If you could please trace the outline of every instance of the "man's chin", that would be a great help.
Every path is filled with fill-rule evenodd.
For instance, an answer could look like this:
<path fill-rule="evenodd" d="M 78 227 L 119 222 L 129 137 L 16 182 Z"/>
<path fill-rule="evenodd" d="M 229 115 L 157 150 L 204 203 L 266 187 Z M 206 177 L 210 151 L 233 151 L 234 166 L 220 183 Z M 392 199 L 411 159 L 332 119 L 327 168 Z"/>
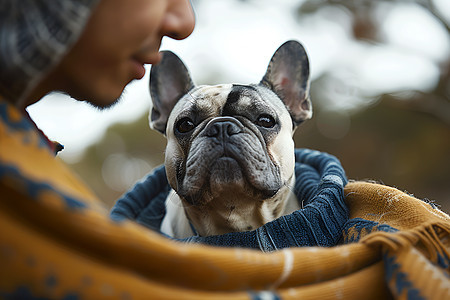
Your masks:
<path fill-rule="evenodd" d="M 87 100 L 83 100 L 83 102 L 85 102 L 97 109 L 101 110 L 105 110 L 110 108 L 117 104 L 117 103 L 121 101 L 122 97 L 123 96 L 119 96 L 119 97 L 111 101 L 101 101 Z"/>
<path fill-rule="evenodd" d="M 102 110 L 108 109 L 112 107 L 118 103 L 122 99 L 122 95 L 120 95 L 117 98 L 101 99 L 98 97 L 87 97 L 79 95 L 63 92 L 63 94 L 67 95 L 72 98 L 78 101 L 83 102 L 84 102 L 97 109 Z"/>

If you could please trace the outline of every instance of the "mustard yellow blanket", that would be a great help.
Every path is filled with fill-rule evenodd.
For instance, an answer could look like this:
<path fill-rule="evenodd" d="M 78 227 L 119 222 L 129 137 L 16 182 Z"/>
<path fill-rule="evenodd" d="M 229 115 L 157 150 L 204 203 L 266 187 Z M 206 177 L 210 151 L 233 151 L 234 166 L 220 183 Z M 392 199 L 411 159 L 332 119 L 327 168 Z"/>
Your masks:
<path fill-rule="evenodd" d="M 450 217 L 429 204 L 393 188 L 366 182 L 349 182 L 344 191 L 350 219 L 338 245 L 333 247 L 308 247 L 288 248 L 268 253 L 255 250 L 236 248 L 223 248 L 175 242 L 131 221 L 115 222 L 110 219 L 107 211 L 90 191 L 62 163 L 55 159 L 35 128 L 15 110 L 4 103 L 0 103 L 0 299 L 9 299 L 390 299 L 450 299 L 449 261 L 450 253 Z"/>

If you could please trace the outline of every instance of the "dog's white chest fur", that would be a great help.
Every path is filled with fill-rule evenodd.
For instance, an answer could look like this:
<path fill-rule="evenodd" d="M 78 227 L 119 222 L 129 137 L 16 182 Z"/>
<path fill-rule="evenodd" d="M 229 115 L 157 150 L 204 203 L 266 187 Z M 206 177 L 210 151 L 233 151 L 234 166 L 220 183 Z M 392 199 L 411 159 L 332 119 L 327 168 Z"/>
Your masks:
<path fill-rule="evenodd" d="M 183 205 L 180 198 L 176 194 L 174 190 L 171 190 L 166 200 L 166 214 L 162 221 L 161 228 L 161 232 L 171 237 L 178 238 L 184 238 L 189 237 L 195 235 L 195 234 L 185 213 Z"/>
<path fill-rule="evenodd" d="M 181 239 L 197 235 L 187 216 L 181 200 L 173 189 L 171 191 L 166 199 L 166 213 L 161 224 L 161 232 L 171 237 Z M 282 213 L 281 216 L 287 215 L 301 208 L 300 207 L 298 200 L 290 190 L 287 201 L 286 199 L 286 204 Z M 251 223 L 252 215 L 242 216 L 235 212 L 234 215 L 230 215 L 230 219 L 232 219 L 236 226 L 244 228 L 247 223 Z M 266 215 L 269 220 L 272 215 L 272 212 L 266 206 L 261 213 Z"/>

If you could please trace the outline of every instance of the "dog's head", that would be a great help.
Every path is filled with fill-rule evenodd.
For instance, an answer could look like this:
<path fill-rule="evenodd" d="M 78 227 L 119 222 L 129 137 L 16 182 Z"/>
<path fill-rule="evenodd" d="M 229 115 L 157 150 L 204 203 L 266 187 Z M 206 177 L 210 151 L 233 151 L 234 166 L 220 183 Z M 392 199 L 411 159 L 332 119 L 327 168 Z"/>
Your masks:
<path fill-rule="evenodd" d="M 292 139 L 293 132 L 298 125 L 312 116 L 312 108 L 309 96 L 309 66 L 307 54 L 301 44 L 293 40 L 282 45 L 274 54 L 260 83 L 247 85 L 235 84 L 226 84 L 211 86 L 195 86 L 184 63 L 173 52 L 164 52 L 160 64 L 153 66 L 150 75 L 150 89 L 153 105 L 150 116 L 150 126 L 166 135 L 167 141 L 165 164 L 169 182 L 173 188 L 186 203 L 198 207 L 229 205 L 230 210 L 233 204 L 211 204 L 219 199 L 226 202 L 237 197 L 261 202 L 273 198 L 292 180 L 294 171 L 294 143 Z"/>

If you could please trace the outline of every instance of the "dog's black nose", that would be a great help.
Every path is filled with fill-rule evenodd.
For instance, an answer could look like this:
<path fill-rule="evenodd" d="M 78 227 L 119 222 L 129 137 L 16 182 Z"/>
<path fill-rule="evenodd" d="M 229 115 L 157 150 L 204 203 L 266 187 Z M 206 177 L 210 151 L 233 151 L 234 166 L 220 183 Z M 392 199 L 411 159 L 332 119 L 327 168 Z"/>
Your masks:
<path fill-rule="evenodd" d="M 242 132 L 242 127 L 236 119 L 227 117 L 221 117 L 213 120 L 208 123 L 205 129 L 205 134 L 209 137 L 228 137 Z"/>

